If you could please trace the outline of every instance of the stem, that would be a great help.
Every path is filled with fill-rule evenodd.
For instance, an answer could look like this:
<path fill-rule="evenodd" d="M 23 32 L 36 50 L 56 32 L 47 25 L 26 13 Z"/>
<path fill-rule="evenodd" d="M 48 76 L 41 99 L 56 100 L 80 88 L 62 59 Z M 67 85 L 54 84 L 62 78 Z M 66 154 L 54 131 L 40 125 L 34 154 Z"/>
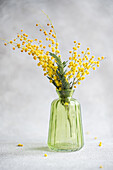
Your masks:
<path fill-rule="evenodd" d="M 69 113 L 69 106 L 67 109 L 67 118 L 69 123 L 70 129 L 70 137 L 72 137 L 72 130 L 71 125 L 72 127 L 71 122 L 71 121 Z"/>
<path fill-rule="evenodd" d="M 51 25 L 53 25 L 51 20 L 47 14 L 42 10 L 41 10 L 46 16 L 50 22 Z M 56 36 L 56 32 L 53 26 L 53 31 Z M 56 40 L 56 44 L 57 42 L 57 37 L 55 38 Z"/>
<path fill-rule="evenodd" d="M 43 30 L 44 31 L 46 31 L 42 25 L 37 21 L 40 26 Z M 50 39 L 50 35 L 48 34 L 47 35 Z"/>

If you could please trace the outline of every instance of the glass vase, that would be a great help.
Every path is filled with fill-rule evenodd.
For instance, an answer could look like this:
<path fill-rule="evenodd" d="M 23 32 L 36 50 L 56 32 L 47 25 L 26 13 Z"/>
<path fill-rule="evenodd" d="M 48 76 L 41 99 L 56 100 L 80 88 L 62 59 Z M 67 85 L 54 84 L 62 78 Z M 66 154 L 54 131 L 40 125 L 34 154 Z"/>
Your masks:
<path fill-rule="evenodd" d="M 74 91 L 70 89 L 68 90 L 62 90 L 64 91 L 57 90 L 57 93 L 59 97 L 59 99 L 54 100 L 51 105 L 51 109 L 49 125 L 48 142 L 48 147 L 53 150 L 58 151 L 74 151 L 78 150 L 82 148 L 84 144 L 83 133 L 82 127 L 81 112 L 80 105 L 78 101 L 72 97 Z"/>

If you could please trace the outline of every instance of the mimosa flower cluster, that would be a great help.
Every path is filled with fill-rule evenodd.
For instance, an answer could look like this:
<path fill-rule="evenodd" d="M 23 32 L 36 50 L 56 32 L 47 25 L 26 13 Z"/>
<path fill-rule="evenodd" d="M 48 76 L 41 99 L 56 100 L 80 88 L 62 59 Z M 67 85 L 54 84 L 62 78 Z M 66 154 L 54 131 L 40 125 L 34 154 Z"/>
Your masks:
<path fill-rule="evenodd" d="M 96 68 L 100 66 L 100 61 L 104 59 L 104 57 L 98 57 L 98 60 L 94 60 L 95 56 L 91 55 L 90 52 L 90 48 L 87 48 L 86 51 L 79 51 L 81 43 L 74 41 L 74 45 L 72 51 L 69 51 L 69 57 L 66 61 L 62 62 L 59 47 L 59 45 L 54 27 L 48 15 L 46 15 L 49 20 L 47 24 L 47 32 L 44 28 L 40 23 L 37 23 L 36 26 L 40 33 L 44 35 L 45 39 L 44 43 L 41 39 L 34 38 L 36 39 L 30 39 L 28 35 L 21 30 L 17 35 L 17 37 L 4 44 L 6 47 L 7 43 L 12 45 L 12 49 L 14 50 L 18 48 L 22 53 L 24 52 L 29 54 L 27 55 L 31 55 L 33 59 L 37 61 L 37 66 L 41 66 L 44 72 L 44 76 L 45 76 L 49 79 L 50 83 L 52 83 L 55 85 L 56 89 L 61 90 L 72 89 L 78 87 L 76 86 L 81 84 L 81 83 L 85 78 L 85 76 L 89 74 L 89 70 L 96 70 Z"/>

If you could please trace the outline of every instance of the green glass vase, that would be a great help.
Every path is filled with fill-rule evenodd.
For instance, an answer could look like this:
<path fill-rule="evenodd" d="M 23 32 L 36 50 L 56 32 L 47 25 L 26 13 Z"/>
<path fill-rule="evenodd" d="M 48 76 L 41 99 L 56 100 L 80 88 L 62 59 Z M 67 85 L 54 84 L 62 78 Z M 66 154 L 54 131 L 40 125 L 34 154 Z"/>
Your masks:
<path fill-rule="evenodd" d="M 51 105 L 51 109 L 49 125 L 48 142 L 48 147 L 53 150 L 58 151 L 74 151 L 78 150 L 82 148 L 84 144 L 83 133 L 82 127 L 81 112 L 80 105 L 78 101 L 72 97 L 74 91 L 70 89 L 68 90 L 63 90 L 61 91 L 57 90 L 57 94 L 59 95 L 59 99 L 54 100 Z"/>

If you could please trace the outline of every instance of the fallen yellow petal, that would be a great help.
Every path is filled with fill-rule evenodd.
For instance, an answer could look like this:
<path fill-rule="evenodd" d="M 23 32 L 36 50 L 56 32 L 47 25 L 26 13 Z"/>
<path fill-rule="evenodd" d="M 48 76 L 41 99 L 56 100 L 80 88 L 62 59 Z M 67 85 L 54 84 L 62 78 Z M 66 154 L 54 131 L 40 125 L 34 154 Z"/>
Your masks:
<path fill-rule="evenodd" d="M 102 142 L 101 143 L 100 141 L 99 146 L 102 146 Z"/>
<path fill-rule="evenodd" d="M 99 168 L 103 168 L 103 166 L 101 164 Z"/>
<path fill-rule="evenodd" d="M 23 144 L 18 144 L 19 148 L 21 146 L 22 148 Z"/>
<path fill-rule="evenodd" d="M 47 157 L 47 154 L 44 154 L 45 157 Z"/>

